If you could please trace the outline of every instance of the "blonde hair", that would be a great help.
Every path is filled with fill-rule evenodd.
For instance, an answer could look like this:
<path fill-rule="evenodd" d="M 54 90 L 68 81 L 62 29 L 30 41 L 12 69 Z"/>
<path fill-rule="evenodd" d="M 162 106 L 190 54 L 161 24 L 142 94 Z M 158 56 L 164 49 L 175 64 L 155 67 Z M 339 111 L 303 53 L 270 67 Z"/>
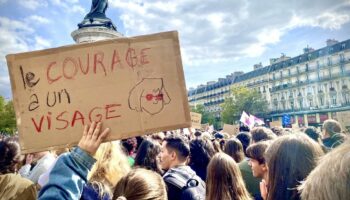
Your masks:
<path fill-rule="evenodd" d="M 88 180 L 93 186 L 98 187 L 99 195 L 102 197 L 104 193 L 108 193 L 111 197 L 113 189 L 120 179 L 130 171 L 130 166 L 126 156 L 121 149 L 119 141 L 114 141 L 112 142 L 108 142 L 101 144 L 96 153 L 94 157 L 98 161 L 96 161 L 88 175 Z"/>
<path fill-rule="evenodd" d="M 301 193 L 301 198 L 304 200 L 326 200 L 330 199 L 337 200 L 348 199 L 350 196 L 349 184 L 350 182 L 350 142 L 349 138 L 345 143 L 334 149 L 324 156 L 320 161 L 318 165 L 310 174 L 302 185 L 298 188 Z"/>
<path fill-rule="evenodd" d="M 246 189 L 241 173 L 237 164 L 233 159 L 233 158 L 224 153 L 216 153 L 209 163 L 207 170 L 206 191 L 206 199 L 209 200 L 223 199 L 238 200 L 246 200 L 251 199 L 247 190 Z"/>
<path fill-rule="evenodd" d="M 113 195 L 113 199 L 141 200 L 150 200 L 148 199 L 157 200 L 167 200 L 167 193 L 166 189 L 165 184 L 162 177 L 158 173 L 148 170 L 141 168 L 136 168 L 131 171 L 119 181 L 116 187 Z"/>

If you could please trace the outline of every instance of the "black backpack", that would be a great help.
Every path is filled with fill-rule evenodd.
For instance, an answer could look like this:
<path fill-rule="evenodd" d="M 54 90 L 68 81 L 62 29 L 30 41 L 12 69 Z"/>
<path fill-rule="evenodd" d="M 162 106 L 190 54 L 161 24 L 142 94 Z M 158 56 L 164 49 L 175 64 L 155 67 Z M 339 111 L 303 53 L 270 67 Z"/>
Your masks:
<path fill-rule="evenodd" d="M 205 200 L 205 182 L 198 176 L 194 174 L 193 176 L 193 174 L 189 177 L 188 175 L 176 173 L 169 173 L 163 178 L 165 178 L 167 182 L 175 186 L 181 190 L 181 200 Z"/>

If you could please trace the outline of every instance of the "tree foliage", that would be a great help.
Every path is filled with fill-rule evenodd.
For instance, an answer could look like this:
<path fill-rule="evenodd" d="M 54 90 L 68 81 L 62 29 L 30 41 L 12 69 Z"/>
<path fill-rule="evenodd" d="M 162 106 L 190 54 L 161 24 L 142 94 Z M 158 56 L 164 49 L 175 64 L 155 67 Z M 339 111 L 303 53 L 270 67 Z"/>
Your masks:
<path fill-rule="evenodd" d="M 232 92 L 230 97 L 226 98 L 222 106 L 222 111 L 221 115 L 223 123 L 232 124 L 237 121 L 238 121 L 243 111 L 258 116 L 263 117 L 267 111 L 268 107 L 268 104 L 266 100 L 262 98 L 261 94 L 255 90 L 244 87 L 234 87 L 231 92 Z"/>
<path fill-rule="evenodd" d="M 202 115 L 201 124 L 209 123 L 210 124 L 214 124 L 215 122 L 215 118 L 214 114 L 210 113 L 211 112 L 206 111 L 204 105 L 197 105 L 197 106 L 192 108 L 191 111 L 193 112 L 200 113 Z"/>
<path fill-rule="evenodd" d="M 15 133 L 17 129 L 16 124 L 15 113 L 13 105 L 13 102 L 11 101 L 6 102 L 4 98 L 1 95 L 0 98 L 0 133 L 5 134 L 9 134 L 11 135 Z"/>

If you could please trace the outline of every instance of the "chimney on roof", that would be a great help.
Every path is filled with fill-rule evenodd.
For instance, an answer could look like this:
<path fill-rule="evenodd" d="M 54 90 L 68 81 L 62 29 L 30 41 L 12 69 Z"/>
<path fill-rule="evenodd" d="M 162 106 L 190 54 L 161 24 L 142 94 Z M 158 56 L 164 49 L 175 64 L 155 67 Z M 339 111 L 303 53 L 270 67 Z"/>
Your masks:
<path fill-rule="evenodd" d="M 280 62 L 290 59 L 292 57 L 287 56 L 283 53 L 281 53 L 281 57 L 279 58 L 270 58 L 270 65 Z"/>
<path fill-rule="evenodd" d="M 331 46 L 338 43 L 338 41 L 334 39 L 328 39 L 326 42 L 327 46 Z"/>
<path fill-rule="evenodd" d="M 254 64 L 254 70 L 258 69 L 263 67 L 261 62 L 257 64 Z"/>
<path fill-rule="evenodd" d="M 311 47 L 310 48 L 307 44 L 307 47 L 303 49 L 304 55 L 305 53 L 309 53 L 315 50 Z"/>

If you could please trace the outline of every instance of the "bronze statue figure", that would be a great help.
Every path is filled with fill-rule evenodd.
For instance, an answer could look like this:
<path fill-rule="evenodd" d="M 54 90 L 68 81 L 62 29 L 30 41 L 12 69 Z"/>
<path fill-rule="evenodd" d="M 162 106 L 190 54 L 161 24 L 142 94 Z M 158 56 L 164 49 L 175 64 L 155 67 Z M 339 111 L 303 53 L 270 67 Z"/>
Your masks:
<path fill-rule="evenodd" d="M 113 30 L 117 30 L 115 26 L 110 19 L 106 17 L 105 13 L 108 7 L 108 0 L 92 0 L 92 3 L 90 11 L 85 17 L 83 21 L 79 24 L 78 25 L 79 28 L 90 27 L 103 27 L 108 28 Z"/>
<path fill-rule="evenodd" d="M 106 0 L 93 0 L 92 3 L 90 12 L 84 17 L 87 18 L 100 18 L 104 19 L 107 18 L 105 14 L 105 12 L 108 7 L 108 1 Z"/>

